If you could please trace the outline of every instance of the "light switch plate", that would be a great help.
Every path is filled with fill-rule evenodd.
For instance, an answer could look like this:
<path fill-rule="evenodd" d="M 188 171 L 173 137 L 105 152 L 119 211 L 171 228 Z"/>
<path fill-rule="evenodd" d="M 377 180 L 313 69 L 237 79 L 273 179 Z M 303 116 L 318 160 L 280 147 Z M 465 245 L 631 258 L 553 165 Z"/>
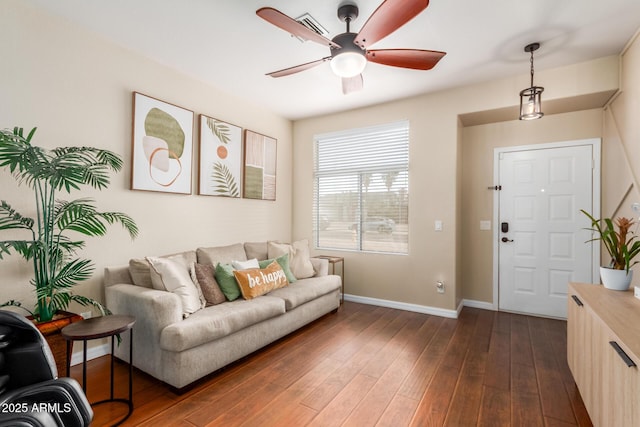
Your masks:
<path fill-rule="evenodd" d="M 435 220 L 435 224 L 434 225 L 435 231 L 442 231 L 443 229 L 443 222 L 440 220 Z"/>
<path fill-rule="evenodd" d="M 481 220 L 480 223 L 480 230 L 491 230 L 491 221 L 489 220 Z"/>

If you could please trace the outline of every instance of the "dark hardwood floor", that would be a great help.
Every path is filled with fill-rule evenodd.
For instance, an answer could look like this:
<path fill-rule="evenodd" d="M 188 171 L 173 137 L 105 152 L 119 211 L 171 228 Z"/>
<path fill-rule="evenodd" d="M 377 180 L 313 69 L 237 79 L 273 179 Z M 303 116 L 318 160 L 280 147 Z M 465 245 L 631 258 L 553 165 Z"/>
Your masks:
<path fill-rule="evenodd" d="M 176 395 L 167 386 L 136 370 L 134 374 L 134 412 L 124 425 L 149 426 L 440 426 L 563 426 L 591 424 L 566 362 L 566 322 L 469 308 L 464 308 L 458 320 L 346 302 L 337 314 L 331 314 L 211 376 L 183 395 Z M 109 397 L 109 357 L 105 356 L 88 362 L 88 395 L 91 402 Z M 118 420 L 126 410 L 124 404 L 106 404 L 95 408 L 94 426 L 108 425 Z M 116 363 L 116 397 L 126 395 L 127 387 L 125 364 Z M 74 366 L 71 375 L 81 379 L 81 366 Z"/>

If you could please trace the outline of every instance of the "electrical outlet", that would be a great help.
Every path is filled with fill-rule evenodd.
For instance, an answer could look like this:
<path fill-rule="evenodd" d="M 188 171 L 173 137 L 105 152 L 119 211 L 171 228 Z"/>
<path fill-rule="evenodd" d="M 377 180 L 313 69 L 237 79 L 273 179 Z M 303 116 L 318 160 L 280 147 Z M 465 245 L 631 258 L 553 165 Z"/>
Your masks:
<path fill-rule="evenodd" d="M 88 319 L 92 317 L 92 312 L 90 311 L 86 311 L 88 312 L 83 312 L 79 314 L 84 318 L 82 319 Z"/>
<path fill-rule="evenodd" d="M 435 285 L 438 293 L 440 293 L 444 294 L 445 292 L 445 285 L 443 281 L 437 281 Z"/>

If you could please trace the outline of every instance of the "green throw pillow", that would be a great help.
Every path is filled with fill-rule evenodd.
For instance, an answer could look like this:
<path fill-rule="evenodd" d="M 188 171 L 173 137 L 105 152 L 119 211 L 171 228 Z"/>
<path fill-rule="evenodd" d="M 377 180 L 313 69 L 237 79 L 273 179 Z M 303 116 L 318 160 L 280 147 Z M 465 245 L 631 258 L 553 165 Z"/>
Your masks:
<path fill-rule="evenodd" d="M 234 268 L 230 264 L 226 264 L 218 263 L 215 269 L 215 277 L 222 292 L 229 301 L 232 301 L 240 297 L 241 293 L 240 289 L 238 285 L 233 272 Z"/>
<path fill-rule="evenodd" d="M 289 254 L 284 254 L 279 257 L 275 258 L 275 260 L 280 266 L 284 272 L 287 279 L 289 283 L 293 283 L 297 280 L 293 273 L 291 272 L 289 264 Z M 263 269 L 270 265 L 274 260 L 274 259 L 269 259 L 265 260 L 259 261 L 259 265 L 261 269 Z"/>

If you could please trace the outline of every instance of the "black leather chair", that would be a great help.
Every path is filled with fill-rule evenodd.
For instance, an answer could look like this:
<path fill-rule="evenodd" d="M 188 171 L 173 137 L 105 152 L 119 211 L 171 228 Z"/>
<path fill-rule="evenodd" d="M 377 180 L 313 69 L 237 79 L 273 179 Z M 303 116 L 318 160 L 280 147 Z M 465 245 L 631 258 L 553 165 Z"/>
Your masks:
<path fill-rule="evenodd" d="M 93 412 L 89 403 L 78 382 L 71 378 L 57 378 L 57 368 L 51 351 L 45 339 L 32 322 L 19 314 L 0 309 L 0 426 L 64 426 L 88 426 L 93 418 Z"/>

